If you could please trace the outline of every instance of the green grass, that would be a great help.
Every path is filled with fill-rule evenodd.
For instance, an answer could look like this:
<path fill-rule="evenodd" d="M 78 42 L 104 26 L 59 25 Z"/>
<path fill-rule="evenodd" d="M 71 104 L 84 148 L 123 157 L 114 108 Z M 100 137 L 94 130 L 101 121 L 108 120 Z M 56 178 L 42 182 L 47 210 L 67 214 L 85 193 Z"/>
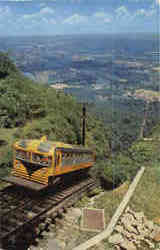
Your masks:
<path fill-rule="evenodd" d="M 158 171 L 159 173 L 159 166 L 154 166 L 146 168 L 145 172 L 135 191 L 133 196 L 130 201 L 129 204 L 133 210 L 138 211 L 143 211 L 145 215 L 146 215 L 148 219 L 153 220 L 158 217 L 160 218 L 160 209 L 159 211 L 160 203 L 160 198 L 159 200 L 160 194 L 160 174 L 158 177 L 157 172 Z"/>
<path fill-rule="evenodd" d="M 105 222 L 106 226 L 107 226 L 111 219 L 111 218 L 115 212 L 123 198 L 128 189 L 128 183 L 125 183 L 113 190 L 105 191 L 103 195 L 96 199 L 95 200 L 94 204 L 91 206 L 94 208 L 104 209 L 105 213 Z M 76 241 L 76 245 L 78 245 L 97 235 L 97 233 L 90 232 L 80 231 L 80 234 L 78 240 Z M 93 250 L 112 250 L 114 249 L 105 239 L 105 241 L 90 248 L 88 249 Z M 89 203 L 89 199 L 87 197 L 83 197 L 82 201 L 79 201 L 76 205 L 76 206 L 83 207 L 90 207 Z"/>
<path fill-rule="evenodd" d="M 128 189 L 128 185 L 129 184 L 125 183 L 124 184 L 114 190 L 108 191 L 105 192 L 103 196 L 99 197 L 96 201 L 94 205 L 95 208 L 99 208 L 104 209 L 105 213 L 105 220 L 106 226 L 109 223 L 111 218 L 115 212 L 123 198 L 123 197 L 126 193 Z"/>
<path fill-rule="evenodd" d="M 0 145 L 0 177 L 1 177 L 8 174 L 10 170 L 10 167 L 12 167 L 12 145 L 15 139 L 14 132 L 15 134 L 16 130 L 15 128 L 12 129 L 0 128 L 0 140 L 6 141 L 4 145 Z"/>
<path fill-rule="evenodd" d="M 14 128 L 9 129 L 8 127 L 8 129 L 4 128 L 0 128 L 0 139 L 4 140 L 9 144 L 11 144 L 13 140 L 14 134 L 16 132 L 16 128 L 12 129 Z"/>

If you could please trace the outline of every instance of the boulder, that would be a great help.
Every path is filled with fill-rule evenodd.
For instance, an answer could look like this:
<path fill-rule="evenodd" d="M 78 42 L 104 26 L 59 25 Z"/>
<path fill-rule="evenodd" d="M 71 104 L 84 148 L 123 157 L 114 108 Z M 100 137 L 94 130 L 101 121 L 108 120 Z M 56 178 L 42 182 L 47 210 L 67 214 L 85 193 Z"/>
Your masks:
<path fill-rule="evenodd" d="M 49 239 L 47 243 L 47 250 L 54 250 L 52 249 L 57 250 L 61 250 L 62 249 L 60 245 L 60 242 L 56 239 Z"/>
<path fill-rule="evenodd" d="M 155 223 L 159 225 L 160 225 L 160 217 L 155 217 L 157 218 L 154 218 L 153 222 L 154 220 L 154 224 Z"/>
<path fill-rule="evenodd" d="M 145 221 L 145 217 L 143 212 L 136 212 L 135 215 L 136 220 L 137 220 L 141 223 L 143 223 Z"/>
<path fill-rule="evenodd" d="M 136 229 L 136 228 L 131 225 L 127 223 L 125 225 L 125 229 L 130 233 L 138 234 L 137 230 Z"/>
<path fill-rule="evenodd" d="M 132 225 L 136 223 L 136 221 L 133 216 L 132 214 L 126 213 L 121 219 L 121 223 L 125 224 Z"/>
<path fill-rule="evenodd" d="M 158 233 L 156 233 L 153 239 L 155 240 L 153 241 L 160 242 L 160 232 Z"/>
<path fill-rule="evenodd" d="M 146 227 L 151 231 L 155 230 L 154 229 L 154 225 L 152 221 L 148 220 L 146 220 L 145 223 L 145 227 Z"/>
<path fill-rule="evenodd" d="M 116 231 L 120 233 L 123 233 L 124 231 L 123 227 L 121 225 L 117 225 L 115 228 L 115 232 Z"/>
<path fill-rule="evenodd" d="M 120 247 L 126 250 L 137 250 L 136 246 L 130 241 L 126 239 L 124 241 L 120 243 Z"/>
<path fill-rule="evenodd" d="M 119 233 L 118 233 L 116 234 L 115 234 L 109 237 L 108 242 L 109 240 L 109 243 L 117 245 L 115 244 L 121 244 L 124 240 L 123 236 Z"/>
<path fill-rule="evenodd" d="M 81 209 L 77 208 L 73 208 L 68 212 L 67 217 L 73 217 L 71 218 L 79 219 L 81 217 L 82 213 Z"/>
<path fill-rule="evenodd" d="M 155 241 L 157 242 L 160 241 L 160 226 L 156 225 L 154 225 L 154 229 L 150 235 L 150 239 L 151 238 Z"/>
<path fill-rule="evenodd" d="M 155 249 L 155 246 L 150 240 L 146 239 L 143 241 L 148 244 L 149 248 Z"/>

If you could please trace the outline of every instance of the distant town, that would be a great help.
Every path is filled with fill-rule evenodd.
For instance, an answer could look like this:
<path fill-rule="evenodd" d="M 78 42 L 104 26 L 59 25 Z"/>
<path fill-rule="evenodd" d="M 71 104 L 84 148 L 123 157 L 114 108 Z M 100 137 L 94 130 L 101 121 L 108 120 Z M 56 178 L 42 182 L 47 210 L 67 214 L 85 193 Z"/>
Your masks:
<path fill-rule="evenodd" d="M 151 34 L 140 34 L 135 40 L 131 37 L 115 35 L 86 35 L 42 37 L 21 37 L 9 38 L 5 37 L 0 39 L 0 51 L 9 51 L 10 55 L 20 70 L 28 77 L 36 81 L 48 84 L 55 89 L 62 90 L 77 96 L 84 95 L 86 99 L 91 99 L 95 101 L 100 101 L 108 99 L 112 94 L 112 98 L 117 95 L 125 97 L 127 91 L 133 92 L 136 89 L 144 89 L 159 90 L 159 84 L 158 80 L 160 75 L 159 56 L 156 51 L 155 42 Z M 144 46 L 141 45 L 144 41 Z"/>

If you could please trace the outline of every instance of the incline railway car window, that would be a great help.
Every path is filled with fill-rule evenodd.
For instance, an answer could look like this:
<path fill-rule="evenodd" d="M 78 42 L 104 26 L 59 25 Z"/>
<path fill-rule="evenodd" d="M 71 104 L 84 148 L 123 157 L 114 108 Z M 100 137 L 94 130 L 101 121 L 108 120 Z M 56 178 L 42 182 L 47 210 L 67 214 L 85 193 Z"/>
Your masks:
<path fill-rule="evenodd" d="M 19 147 L 26 148 L 28 144 L 29 140 L 21 140 L 18 144 Z"/>
<path fill-rule="evenodd" d="M 16 149 L 15 154 L 16 159 L 25 160 L 29 160 L 29 152 L 28 152 L 21 150 L 17 150 Z"/>
<path fill-rule="evenodd" d="M 35 164 L 36 163 L 46 166 L 51 166 L 52 159 L 50 159 L 52 158 L 44 155 L 32 153 L 32 160 Z"/>
<path fill-rule="evenodd" d="M 72 164 L 71 163 L 71 158 L 72 158 L 71 154 L 62 152 L 62 162 L 61 166 L 64 166 Z"/>
<path fill-rule="evenodd" d="M 45 153 L 49 152 L 52 147 L 52 144 L 48 142 L 41 142 L 38 147 L 38 149 L 37 147 L 38 151 L 43 152 L 47 152 Z"/>
<path fill-rule="evenodd" d="M 85 153 L 87 152 L 76 152 L 78 153 L 74 152 L 69 153 L 67 152 L 62 152 L 62 161 L 61 166 L 77 165 L 82 163 L 89 162 L 93 162 L 93 155 L 91 151 L 91 153 L 89 152 Z"/>
<path fill-rule="evenodd" d="M 67 157 L 67 161 L 68 165 L 72 165 L 73 163 L 73 157 L 72 153 L 68 153 Z"/>

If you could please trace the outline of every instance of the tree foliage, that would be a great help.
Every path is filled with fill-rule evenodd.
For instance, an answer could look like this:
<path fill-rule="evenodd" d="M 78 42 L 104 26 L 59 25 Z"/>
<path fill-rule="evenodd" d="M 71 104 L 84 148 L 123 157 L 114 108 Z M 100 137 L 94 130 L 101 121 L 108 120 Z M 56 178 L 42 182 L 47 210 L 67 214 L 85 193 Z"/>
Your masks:
<path fill-rule="evenodd" d="M 13 141 L 19 138 L 39 138 L 45 134 L 49 140 L 60 141 L 77 145 L 82 143 L 81 133 L 82 127 L 82 106 L 78 104 L 73 96 L 65 94 L 62 92 L 57 92 L 49 86 L 33 82 L 24 76 L 18 70 L 12 71 L 12 67 L 8 70 L 3 72 L 11 72 L 0 78 L 0 129 L 17 129 L 13 136 Z M 106 156 L 108 155 L 108 149 L 107 138 L 108 132 L 101 121 L 93 114 L 87 112 L 86 137 L 86 146 L 89 147 L 96 152 L 97 158 L 102 160 Z M 12 147 L 8 152 L 8 148 L 6 152 L 11 155 Z M 7 161 L 2 159 L 1 166 Z M 7 164 L 9 164 L 11 159 L 9 156 L 9 160 Z"/>
<path fill-rule="evenodd" d="M 36 83 L 23 76 L 16 68 L 16 67 L 5 54 L 0 53 L 0 129 L 7 129 L 12 128 L 14 131 L 12 142 L 19 138 L 39 138 L 45 134 L 49 140 L 58 141 L 74 144 L 81 144 L 82 140 L 81 136 L 82 118 L 82 106 L 76 102 L 73 96 L 65 94 L 61 92 L 57 92 L 52 88 L 46 85 Z M 92 168 L 91 175 L 98 177 L 102 177 L 115 185 L 128 179 L 132 179 L 136 172 L 141 166 L 153 161 L 154 156 L 158 161 L 159 153 L 157 144 L 147 144 L 141 141 L 137 141 L 129 148 L 130 142 L 136 139 L 138 132 L 137 119 L 131 112 L 129 116 L 113 114 L 110 121 L 107 115 L 106 125 L 98 118 L 96 113 L 91 110 L 87 112 L 86 141 L 86 146 L 90 148 L 96 152 L 96 166 Z M 2 147 L 0 145 L 0 167 L 7 166 L 6 170 L 11 165 L 12 149 L 9 145 Z M 154 130 L 157 135 L 160 130 L 158 126 Z M 123 129 L 119 122 L 121 117 L 123 121 Z M 132 134 L 128 126 L 136 131 Z M 151 109 L 150 114 L 153 113 Z"/>
<path fill-rule="evenodd" d="M 7 53 L 4 53 L 0 52 L 0 79 L 3 78 L 4 78 L 11 74 L 12 73 L 17 73 L 18 71 L 18 70 L 12 61 L 9 57 Z"/>

